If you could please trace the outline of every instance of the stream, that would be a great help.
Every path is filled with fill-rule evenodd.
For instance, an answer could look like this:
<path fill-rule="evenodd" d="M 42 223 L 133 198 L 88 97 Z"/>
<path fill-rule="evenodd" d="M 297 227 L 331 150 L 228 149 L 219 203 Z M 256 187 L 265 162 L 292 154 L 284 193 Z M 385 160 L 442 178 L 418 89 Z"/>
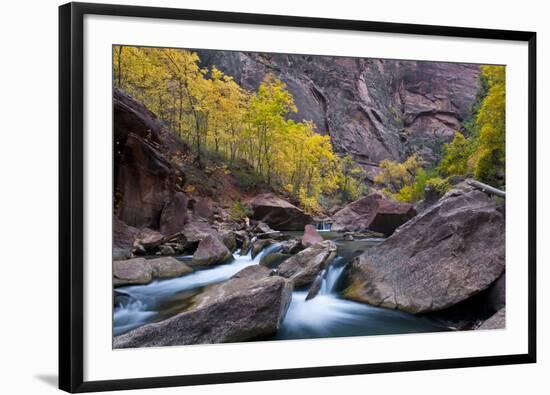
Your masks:
<path fill-rule="evenodd" d="M 327 337 L 356 336 L 444 331 L 449 329 L 435 321 L 394 310 L 380 308 L 347 300 L 340 297 L 341 285 L 341 276 L 347 263 L 359 253 L 381 242 L 381 239 L 368 239 L 349 241 L 343 241 L 340 234 L 325 230 L 320 234 L 326 239 L 334 239 L 338 249 L 338 255 L 324 272 L 322 285 L 318 295 L 306 302 L 307 289 L 293 291 L 292 300 L 281 327 L 273 339 L 301 339 Z M 195 271 L 181 277 L 154 281 L 146 285 L 138 285 L 115 288 L 113 323 L 113 334 L 117 336 L 148 323 L 155 322 L 168 318 L 186 309 L 190 304 L 193 296 L 201 292 L 204 286 L 225 281 L 244 268 L 259 263 L 263 256 L 279 251 L 281 243 L 276 243 L 267 247 L 253 259 L 250 253 L 241 257 L 237 250 L 231 263 Z M 176 257 L 184 262 L 190 260 L 192 256 Z M 285 232 L 295 236 L 301 236 L 302 232 Z"/>

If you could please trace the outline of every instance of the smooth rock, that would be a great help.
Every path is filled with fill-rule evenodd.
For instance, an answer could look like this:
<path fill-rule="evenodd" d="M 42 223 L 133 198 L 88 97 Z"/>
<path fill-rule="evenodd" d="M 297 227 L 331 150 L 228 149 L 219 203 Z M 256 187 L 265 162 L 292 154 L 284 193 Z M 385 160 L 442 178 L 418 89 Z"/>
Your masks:
<path fill-rule="evenodd" d="M 300 209 L 287 201 L 269 193 L 258 195 L 249 203 L 253 212 L 251 218 L 255 220 L 265 222 L 272 228 L 276 230 L 302 230 L 305 225 L 312 222 L 312 217 L 305 213 Z"/>
<path fill-rule="evenodd" d="M 263 249 L 264 249 L 268 246 L 274 243 L 274 241 L 270 239 L 258 239 L 252 244 L 251 251 L 251 256 L 253 260 Z"/>
<path fill-rule="evenodd" d="M 114 286 L 142 284 L 146 284 L 152 281 L 153 275 L 152 267 L 145 258 L 134 258 L 129 260 L 115 261 L 113 263 L 113 282 Z"/>
<path fill-rule="evenodd" d="M 194 266 L 208 266 L 223 263 L 232 258 L 232 254 L 225 245 L 221 242 L 219 238 L 213 235 L 209 235 L 200 241 L 198 247 L 193 256 L 191 263 Z"/>
<path fill-rule="evenodd" d="M 377 193 L 374 193 L 359 199 L 347 205 L 333 216 L 333 222 L 331 230 L 339 232 L 345 231 L 350 232 L 355 232 L 369 230 L 382 233 L 387 236 L 393 233 L 395 229 L 409 220 L 417 214 L 412 204 L 392 201 Z"/>
<path fill-rule="evenodd" d="M 261 259 L 259 265 L 261 265 L 272 269 L 277 267 L 283 262 L 287 259 L 291 257 L 293 255 L 278 252 L 274 252 L 264 256 Z"/>
<path fill-rule="evenodd" d="M 372 305 L 398 309 L 413 313 L 424 313 L 446 309 L 486 289 L 503 274 L 505 263 L 505 233 L 504 218 L 493 201 L 483 192 L 466 188 L 450 190 L 441 200 L 408 222 L 384 242 L 364 253 L 349 266 L 345 276 L 346 282 L 345 297 Z"/>
<path fill-rule="evenodd" d="M 152 273 L 153 277 L 158 278 L 166 278 L 175 277 L 192 272 L 194 270 L 184 263 L 172 257 L 161 257 L 159 258 L 151 259 L 147 261 L 150 265 L 152 269 Z"/>
<path fill-rule="evenodd" d="M 195 298 L 193 305 L 183 312 L 162 321 L 146 325 L 114 338 L 114 348 L 125 348 L 232 342 L 239 342 L 267 337 L 276 333 L 286 313 L 292 297 L 292 286 L 290 282 L 278 276 L 270 276 L 270 271 L 266 268 L 258 266 L 251 268 L 247 268 L 237 274 L 231 279 L 220 284 L 210 286 Z"/>
<path fill-rule="evenodd" d="M 336 246 L 334 242 L 327 240 L 316 244 L 298 253 L 280 264 L 277 270 L 277 274 L 292 281 L 295 288 L 302 288 L 311 284 L 319 273 L 329 264 L 336 255 Z"/>

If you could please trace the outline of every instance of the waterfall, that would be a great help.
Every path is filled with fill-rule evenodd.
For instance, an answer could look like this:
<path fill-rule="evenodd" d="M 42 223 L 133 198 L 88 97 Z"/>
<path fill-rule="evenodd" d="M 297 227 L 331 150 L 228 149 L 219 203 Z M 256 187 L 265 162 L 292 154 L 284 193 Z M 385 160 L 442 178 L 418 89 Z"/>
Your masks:
<path fill-rule="evenodd" d="M 331 226 L 332 224 L 328 222 L 321 221 L 316 224 L 316 229 L 319 231 L 329 231 L 331 230 Z"/>
<path fill-rule="evenodd" d="M 322 284 L 319 293 L 326 295 L 336 293 L 336 287 L 339 279 L 344 270 L 345 265 L 338 264 L 338 261 L 343 258 L 339 257 L 325 269 L 323 276 Z"/>

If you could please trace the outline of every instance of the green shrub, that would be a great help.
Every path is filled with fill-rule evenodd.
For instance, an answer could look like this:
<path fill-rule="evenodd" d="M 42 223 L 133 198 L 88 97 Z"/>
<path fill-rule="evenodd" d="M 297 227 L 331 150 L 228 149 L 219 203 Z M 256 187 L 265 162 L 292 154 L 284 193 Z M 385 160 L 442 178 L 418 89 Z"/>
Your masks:
<path fill-rule="evenodd" d="M 239 200 L 236 200 L 231 208 L 230 214 L 230 218 L 235 221 L 240 221 L 251 215 L 251 213 L 249 209 Z"/>
<path fill-rule="evenodd" d="M 450 185 L 447 179 L 444 179 L 440 177 L 436 177 L 429 179 L 426 183 L 426 187 L 430 187 L 441 195 L 443 195 L 450 189 Z"/>

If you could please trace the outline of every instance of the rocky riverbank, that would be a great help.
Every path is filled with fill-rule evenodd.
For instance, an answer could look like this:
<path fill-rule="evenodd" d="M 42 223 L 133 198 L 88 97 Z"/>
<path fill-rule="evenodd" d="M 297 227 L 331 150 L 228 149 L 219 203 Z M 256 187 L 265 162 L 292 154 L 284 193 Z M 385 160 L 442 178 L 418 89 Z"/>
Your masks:
<path fill-rule="evenodd" d="M 429 320 L 443 321 L 442 328 L 495 328 L 504 326 L 505 296 L 504 213 L 503 203 L 463 181 L 443 196 L 437 196 L 415 206 L 390 200 L 376 191 L 346 205 L 329 210 L 319 219 L 308 214 L 283 193 L 260 183 L 245 188 L 236 176 L 222 167 L 196 168 L 189 159 L 189 148 L 168 131 L 145 107 L 115 89 L 115 203 L 113 221 L 113 281 L 115 300 L 127 299 L 126 308 L 136 308 L 142 318 L 126 325 L 127 329 L 113 340 L 116 348 L 243 341 L 276 337 L 282 333 L 286 315 L 294 297 L 300 297 L 299 310 L 318 305 L 330 295 L 330 308 L 365 312 L 366 308 L 385 313 L 393 309 L 398 320 L 416 320 L 411 327 L 420 330 L 443 330 Z M 131 297 L 135 288 L 143 292 L 144 298 L 156 299 L 172 280 L 186 285 L 170 291 L 170 314 L 153 319 L 156 313 L 143 309 L 144 300 Z M 331 226 L 335 236 L 329 239 L 315 229 L 322 220 L 322 227 Z M 294 308 L 292 317 L 301 317 Z"/>

